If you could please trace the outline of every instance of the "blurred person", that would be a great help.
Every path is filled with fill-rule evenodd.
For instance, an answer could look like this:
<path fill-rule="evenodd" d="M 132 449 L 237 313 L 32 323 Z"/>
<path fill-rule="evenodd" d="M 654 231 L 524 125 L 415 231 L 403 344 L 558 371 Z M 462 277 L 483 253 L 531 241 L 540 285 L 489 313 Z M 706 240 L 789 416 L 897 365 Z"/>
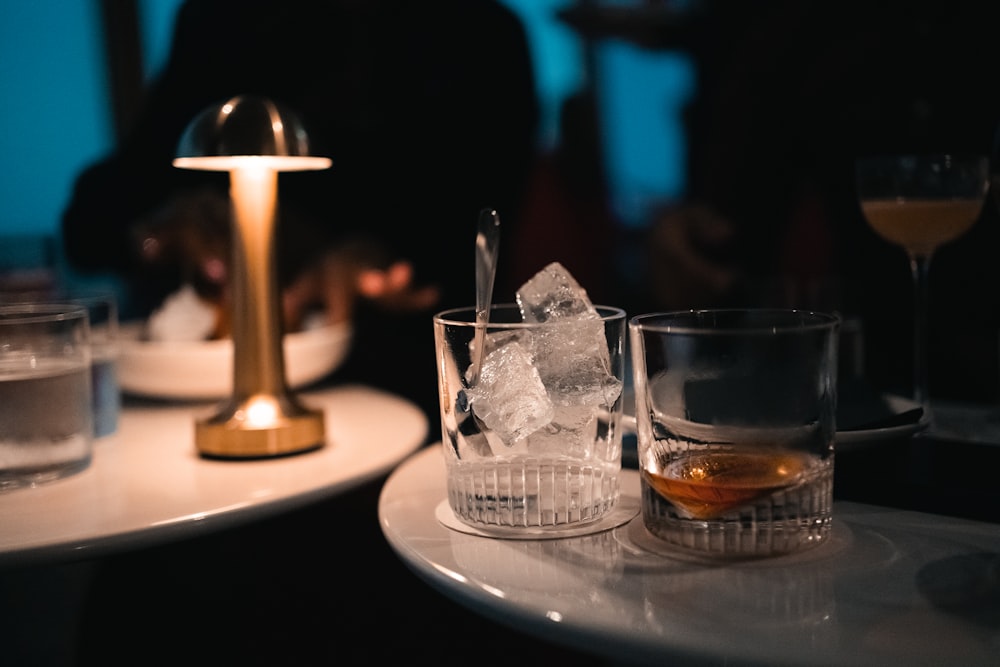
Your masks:
<path fill-rule="evenodd" d="M 125 317 L 144 318 L 185 282 L 224 307 L 229 257 L 228 174 L 177 169 L 171 165 L 182 131 L 203 109 L 241 93 L 266 96 L 297 114 L 308 132 L 313 153 L 333 158 L 330 170 L 279 174 L 276 256 L 286 328 L 294 329 L 309 308 L 323 307 L 329 320 L 352 322 L 355 344 L 340 375 L 392 390 L 418 402 L 436 425 L 437 414 L 431 316 L 434 310 L 473 300 L 475 223 L 481 207 L 496 207 L 506 225 L 514 226 L 535 148 L 538 112 L 531 60 L 522 24 L 512 12 L 494 0 L 438 0 L 416 3 L 405 0 L 186 0 L 178 11 L 168 63 L 149 87 L 141 112 L 120 147 L 79 175 L 61 223 L 66 256 L 74 270 L 117 273 L 127 286 Z"/>
<path fill-rule="evenodd" d="M 150 87 L 141 113 L 121 147 L 80 174 L 63 220 L 65 252 L 77 271 L 114 271 L 128 283 L 132 317 L 144 317 L 184 283 L 193 284 L 207 298 L 223 298 L 228 274 L 228 174 L 176 169 L 171 163 L 183 130 L 202 109 L 239 94 L 262 94 L 298 113 L 315 153 L 333 158 L 330 170 L 280 174 L 276 234 L 278 270 L 288 325 L 308 306 L 320 303 L 330 319 L 351 321 L 356 343 L 334 381 L 359 381 L 412 399 L 429 417 L 428 445 L 440 438 L 431 314 L 437 309 L 474 302 L 475 226 L 481 207 L 496 207 L 506 230 L 516 227 L 519 202 L 535 150 L 537 109 L 531 64 L 523 27 L 511 12 L 493 0 L 187 0 L 179 9 L 169 61 Z M 494 624 L 438 595 L 403 565 L 383 539 L 376 512 L 383 476 L 332 498 L 183 541 L 123 552 L 100 560 L 81 610 L 77 654 L 82 665 L 151 664 L 261 664 L 398 663 L 432 653 L 448 664 L 474 654 L 484 636 L 493 639 L 492 660 L 508 663 L 525 655 L 592 665 L 594 660 Z"/>
<path fill-rule="evenodd" d="M 868 375 L 875 385 L 908 395 L 912 357 L 912 287 L 907 258 L 901 249 L 879 238 L 862 217 L 854 185 L 854 161 L 865 154 L 943 152 L 989 155 L 1000 114 L 1000 91 L 990 85 L 994 36 L 988 8 L 967 0 L 950 3 L 803 3 L 790 0 L 754 2 L 704 2 L 671 40 L 691 52 L 699 75 L 697 95 L 686 112 L 687 187 L 683 200 L 658 212 L 640 245 L 644 267 L 631 308 L 654 309 L 764 305 L 834 308 L 863 321 Z M 973 230 L 937 250 L 931 268 L 931 396 L 993 401 L 997 391 L 1000 302 L 976 288 L 996 281 L 991 254 L 1000 242 L 995 202 L 989 198 Z"/>

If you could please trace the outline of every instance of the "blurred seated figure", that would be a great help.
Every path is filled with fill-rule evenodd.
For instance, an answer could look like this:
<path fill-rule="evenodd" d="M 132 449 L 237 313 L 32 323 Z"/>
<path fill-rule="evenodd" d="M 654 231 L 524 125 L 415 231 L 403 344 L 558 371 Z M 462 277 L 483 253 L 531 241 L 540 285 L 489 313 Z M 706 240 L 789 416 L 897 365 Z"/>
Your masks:
<path fill-rule="evenodd" d="M 129 283 L 129 317 L 146 317 L 183 284 L 193 285 L 205 298 L 224 300 L 229 268 L 228 174 L 176 169 L 171 164 L 183 129 L 204 108 L 238 94 L 265 95 L 300 115 L 315 153 L 333 158 L 330 170 L 279 174 L 277 260 L 288 329 L 310 308 L 319 303 L 330 320 L 351 322 L 355 347 L 333 381 L 357 381 L 410 398 L 428 414 L 430 444 L 439 426 L 432 317 L 435 309 L 473 303 L 476 220 L 481 207 L 496 207 L 506 228 L 513 229 L 536 143 L 537 102 L 525 33 L 516 16 L 495 0 L 187 0 L 180 6 L 169 62 L 150 87 L 142 112 L 119 149 L 81 174 L 63 220 L 65 251 L 77 271 L 115 271 Z M 447 664 L 465 660 L 488 638 L 493 661 L 508 663 L 526 655 L 588 664 L 587 658 L 499 626 L 439 595 L 406 568 L 386 544 L 375 513 L 383 476 L 352 491 L 198 538 L 127 552 L 101 560 L 80 616 L 78 665 L 169 664 L 317 665 L 322 664 L 398 664 L 432 652 Z"/>
<path fill-rule="evenodd" d="M 652 222 L 638 252 L 645 264 L 631 310 L 753 305 L 796 306 L 839 310 L 863 321 L 868 375 L 876 386 L 909 394 L 912 360 L 912 289 L 908 261 L 902 250 L 878 237 L 862 217 L 854 185 L 854 160 L 866 154 L 944 152 L 989 155 L 1000 114 L 1000 89 L 992 85 L 996 30 L 988 8 L 968 0 L 945 3 L 804 3 L 788 0 L 743 3 L 720 0 L 694 4 L 690 18 L 661 39 L 661 48 L 674 43 L 690 51 L 700 76 L 696 96 L 686 113 L 687 187 L 684 199 L 662 210 Z M 979 287 L 997 283 L 991 257 L 1000 242 L 996 203 L 990 198 L 973 230 L 937 251 L 930 269 L 931 396 L 991 401 L 997 394 L 1000 300 Z"/>
<path fill-rule="evenodd" d="M 481 207 L 495 207 L 508 225 L 514 225 L 535 148 L 538 111 L 531 62 L 523 27 L 515 15 L 496 0 L 340 0 L 316 3 L 309 0 L 186 0 L 178 12 L 169 61 L 149 88 L 141 111 L 120 147 L 80 175 L 61 223 L 66 255 L 75 271 L 116 272 L 128 284 L 124 317 L 145 318 L 184 283 L 224 307 L 229 263 L 228 174 L 177 169 L 171 163 L 184 128 L 202 109 L 239 94 L 260 94 L 284 105 L 302 119 L 314 153 L 333 158 L 332 169 L 280 174 L 276 249 L 286 328 L 294 329 L 308 310 L 320 307 L 330 321 L 351 321 L 356 346 L 342 372 L 418 400 L 437 419 L 431 314 L 436 309 L 473 300 L 475 220 Z M 225 335 L 225 321 L 215 334 Z"/>

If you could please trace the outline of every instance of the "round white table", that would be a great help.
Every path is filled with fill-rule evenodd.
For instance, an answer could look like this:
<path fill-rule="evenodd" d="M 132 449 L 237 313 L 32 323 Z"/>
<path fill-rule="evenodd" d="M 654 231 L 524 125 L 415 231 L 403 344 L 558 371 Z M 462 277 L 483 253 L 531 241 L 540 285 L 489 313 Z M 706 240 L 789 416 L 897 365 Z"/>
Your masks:
<path fill-rule="evenodd" d="M 126 400 L 117 433 L 97 440 L 91 466 L 76 475 L 41 486 L 0 493 L 0 565 L 29 565 L 91 558 L 124 549 L 144 547 L 231 526 L 293 508 L 349 490 L 386 473 L 425 443 L 429 431 L 426 416 L 413 404 L 394 395 L 363 386 L 345 386 L 297 393 L 302 402 L 325 412 L 327 442 L 321 449 L 288 457 L 251 460 L 214 460 L 201 457 L 194 446 L 194 420 L 212 413 L 215 404 L 184 404 Z"/>
<path fill-rule="evenodd" d="M 455 529 L 445 498 L 445 469 L 440 447 L 428 447 L 410 457 L 390 474 L 380 496 L 379 518 L 384 535 L 397 555 L 427 583 L 474 611 L 522 631 L 607 657 L 616 664 L 835 665 L 930 665 L 997 666 L 1000 655 L 1000 525 L 854 503 L 835 502 L 835 526 L 829 543 L 797 555 L 740 563 L 705 563 L 679 557 L 647 534 L 639 516 L 604 531 L 556 539 L 503 539 Z M 637 471 L 624 470 L 623 504 L 637 508 L 639 488 Z M 488 651 L 489 637 L 483 637 L 484 651 Z"/>

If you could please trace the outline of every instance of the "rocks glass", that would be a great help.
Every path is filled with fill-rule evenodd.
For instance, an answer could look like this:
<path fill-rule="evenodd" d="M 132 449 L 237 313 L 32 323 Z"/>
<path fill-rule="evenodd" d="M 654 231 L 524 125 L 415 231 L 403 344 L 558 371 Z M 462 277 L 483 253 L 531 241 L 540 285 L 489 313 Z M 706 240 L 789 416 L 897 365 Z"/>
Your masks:
<path fill-rule="evenodd" d="M 486 329 L 476 323 L 475 307 L 447 310 L 434 317 L 440 401 L 449 504 L 457 519 L 468 524 L 528 533 L 576 526 L 600 519 L 615 507 L 620 495 L 622 393 L 624 378 L 625 311 L 617 308 L 594 306 L 587 303 L 578 317 L 538 317 L 526 306 L 527 319 L 516 303 L 493 306 Z"/>
<path fill-rule="evenodd" d="M 636 402 L 642 521 L 649 533 L 691 554 L 740 558 L 782 554 L 821 544 L 829 536 L 831 525 L 837 374 L 837 352 L 840 318 L 835 314 L 779 309 L 689 311 L 638 315 L 629 322 Z"/>

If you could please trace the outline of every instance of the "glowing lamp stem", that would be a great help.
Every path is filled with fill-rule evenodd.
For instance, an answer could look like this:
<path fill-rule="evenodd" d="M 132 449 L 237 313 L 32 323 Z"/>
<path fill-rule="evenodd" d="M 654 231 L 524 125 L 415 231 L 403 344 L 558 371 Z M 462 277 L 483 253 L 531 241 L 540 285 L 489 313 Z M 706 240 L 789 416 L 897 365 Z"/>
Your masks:
<path fill-rule="evenodd" d="M 234 367 L 234 394 L 244 399 L 256 392 L 280 393 L 285 390 L 284 368 L 280 337 L 271 335 L 275 323 L 280 321 L 276 283 L 272 278 L 276 273 L 272 248 L 276 212 L 277 172 L 266 169 L 241 168 L 231 172 L 231 198 L 233 209 L 233 256 L 232 260 L 233 340 L 236 363 Z"/>
<path fill-rule="evenodd" d="M 235 167 L 230 172 L 233 238 L 231 288 L 232 292 L 233 394 L 217 415 L 196 424 L 196 446 L 202 454 L 230 458 L 277 456 L 323 447 L 325 434 L 323 412 L 305 409 L 288 390 L 285 377 L 281 317 L 274 247 L 278 173 L 268 166 L 248 160 L 248 165 Z"/>

